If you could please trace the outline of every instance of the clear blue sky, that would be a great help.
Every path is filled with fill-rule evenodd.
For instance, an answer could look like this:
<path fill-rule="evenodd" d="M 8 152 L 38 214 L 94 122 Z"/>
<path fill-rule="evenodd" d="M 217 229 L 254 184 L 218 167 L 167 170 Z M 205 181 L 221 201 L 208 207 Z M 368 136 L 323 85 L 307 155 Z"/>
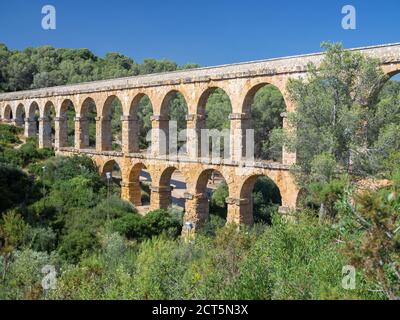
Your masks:
<path fill-rule="evenodd" d="M 49 45 L 68 48 L 88 48 L 98 55 L 103 56 L 108 52 L 119 52 L 131 57 L 139 63 L 146 57 L 167 58 L 180 63 L 194 62 L 203 65 L 214 65 L 314 52 L 319 51 L 321 41 L 341 41 L 347 47 L 353 47 L 396 42 L 400 42 L 400 0 L 349 0 L 345 1 L 329 0 L 186 0 L 141 1 L 67 0 L 62 1 L 54 0 L 41 1 L 31 0 L 2 0 L 0 4 L 0 42 L 4 43 L 11 49 L 21 49 L 31 46 Z M 54 5 L 57 11 L 57 29 L 53 31 L 46 31 L 41 28 L 41 7 L 47 4 Z M 357 30 L 342 30 L 341 25 L 341 8 L 346 4 L 353 4 L 357 10 Z"/>

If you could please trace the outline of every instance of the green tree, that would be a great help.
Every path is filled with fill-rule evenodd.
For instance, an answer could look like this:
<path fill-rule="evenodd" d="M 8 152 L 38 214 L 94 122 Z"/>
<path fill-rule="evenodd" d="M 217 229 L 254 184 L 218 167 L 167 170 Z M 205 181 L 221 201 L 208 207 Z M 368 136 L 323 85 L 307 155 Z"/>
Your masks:
<path fill-rule="evenodd" d="M 356 200 L 347 199 L 344 206 L 341 205 L 342 227 L 346 236 L 349 232 L 352 235 L 346 237 L 346 254 L 350 259 L 352 265 L 364 271 L 367 278 L 372 284 L 373 290 L 379 292 L 388 299 L 398 300 L 400 295 L 400 266 L 399 235 L 400 221 L 399 217 L 400 209 L 400 198 L 399 194 L 400 186 L 400 174 L 393 176 L 393 185 L 378 191 L 367 191 L 355 193 L 352 197 Z"/>
<path fill-rule="evenodd" d="M 286 108 L 283 96 L 277 88 L 271 85 L 266 85 L 259 90 L 254 97 L 253 103 L 251 106 L 251 113 L 254 131 L 254 149 L 255 157 L 261 159 L 266 159 L 278 161 L 281 159 L 281 152 L 282 148 L 271 143 L 270 136 L 273 129 L 280 128 L 282 127 L 282 120 L 281 113 L 285 111 Z"/>
<path fill-rule="evenodd" d="M 13 207 L 21 205 L 28 202 L 30 198 L 31 192 L 34 186 L 33 181 L 29 178 L 27 174 L 20 169 L 12 165 L 0 163 L 0 213 L 4 211 Z"/>
<path fill-rule="evenodd" d="M 307 79 L 294 80 L 290 81 L 288 87 L 291 99 L 296 103 L 297 107 L 296 111 L 289 114 L 289 124 L 296 129 L 295 134 L 291 131 L 284 132 L 284 141 L 289 148 L 297 151 L 299 182 L 303 183 L 308 180 L 307 176 L 312 170 L 311 164 L 315 156 L 325 153 L 331 154 L 344 171 L 362 172 L 362 168 L 355 167 L 353 160 L 365 147 L 367 142 L 366 135 L 366 121 L 369 109 L 375 106 L 379 90 L 386 81 L 386 77 L 379 67 L 379 62 L 355 52 L 344 50 L 339 44 L 326 44 L 327 51 L 324 59 L 319 67 L 309 65 Z"/>
<path fill-rule="evenodd" d="M 207 129 L 214 129 L 221 130 L 230 128 L 230 124 L 229 115 L 232 109 L 230 100 L 227 94 L 221 89 L 216 89 L 209 97 L 206 105 Z"/>

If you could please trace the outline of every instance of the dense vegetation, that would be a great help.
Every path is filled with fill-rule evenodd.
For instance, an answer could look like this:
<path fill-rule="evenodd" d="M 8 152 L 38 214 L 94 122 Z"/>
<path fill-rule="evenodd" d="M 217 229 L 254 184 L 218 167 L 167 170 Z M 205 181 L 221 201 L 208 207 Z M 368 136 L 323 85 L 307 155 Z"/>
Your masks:
<path fill-rule="evenodd" d="M 10 51 L 4 44 L 0 44 L 0 92 L 7 92 L 46 87 L 90 81 L 161 72 L 171 71 L 196 67 L 198 65 L 190 64 L 179 66 L 174 62 L 167 60 L 163 60 L 145 59 L 142 64 L 137 64 L 129 57 L 116 53 L 109 53 L 103 58 L 99 58 L 87 49 L 57 49 L 50 46 L 44 46 L 36 48 L 28 48 L 22 51 Z"/>
<path fill-rule="evenodd" d="M 259 148 L 263 153 L 273 153 L 269 139 L 272 130 L 272 143 L 282 143 L 298 153 L 298 162 L 293 172 L 302 188 L 303 200 L 289 222 L 275 211 L 280 199 L 279 190 L 266 178 L 258 180 L 253 192 L 255 224 L 251 227 L 224 226 L 223 214 L 227 192 L 224 183 L 212 194 L 210 219 L 198 232 L 195 239 L 181 239 L 182 214 L 174 209 L 153 211 L 142 217 L 132 205 L 120 200 L 115 189 L 109 190 L 90 159 L 82 156 L 67 158 L 54 156 L 50 150 L 38 150 L 33 139 L 21 145 L 19 128 L 0 124 L 0 299 L 219 299 L 395 299 L 400 297 L 400 221 L 400 139 L 400 84 L 388 81 L 379 71 L 376 61 L 345 51 L 338 45 L 329 45 L 324 63 L 320 68 L 311 67 L 308 81 L 296 80 L 289 85 L 291 97 L 298 105 L 297 111 L 291 115 L 290 122 L 297 127 L 297 136 L 292 131 L 274 130 L 280 125 L 274 121 L 258 129 L 266 138 Z M 174 63 L 153 61 L 138 65 L 125 57 L 114 54 L 100 60 L 85 50 L 59 50 L 46 47 L 16 53 L 1 48 L 0 82 L 4 91 L 47 85 L 166 70 L 178 68 Z M 269 86 L 257 93 L 252 109 L 260 119 L 272 112 L 266 122 L 284 106 L 283 99 Z M 210 100 L 213 126 L 223 128 L 228 123 L 222 112 L 229 105 L 223 92 L 216 91 Z M 56 266 L 57 282 L 54 290 L 44 290 L 42 268 L 46 265 Z M 356 273 L 355 288 L 351 291 L 342 286 L 342 268 L 347 265 L 355 266 Z M 387 180 L 377 180 L 381 187 L 372 190 L 370 181 L 383 178 Z M 178 111 L 185 104 L 176 101 Z M 16 75 L 9 76 L 14 69 L 20 69 Z"/>

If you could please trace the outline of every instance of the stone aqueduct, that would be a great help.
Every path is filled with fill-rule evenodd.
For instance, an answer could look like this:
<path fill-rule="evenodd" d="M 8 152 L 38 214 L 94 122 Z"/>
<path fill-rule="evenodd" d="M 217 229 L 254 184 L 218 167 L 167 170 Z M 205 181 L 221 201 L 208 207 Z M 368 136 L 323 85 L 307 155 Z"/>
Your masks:
<path fill-rule="evenodd" d="M 26 137 L 36 136 L 35 108 L 39 108 L 39 147 L 55 147 L 56 153 L 69 155 L 77 153 L 85 153 L 96 162 L 101 173 L 107 171 L 114 162 L 118 163 L 122 173 L 121 192 L 122 198 L 130 201 L 137 206 L 141 205 L 139 175 L 142 169 L 146 168 L 152 179 L 150 209 L 165 208 L 171 204 L 170 178 L 174 170 L 179 170 L 185 178 L 186 184 L 185 220 L 195 224 L 203 222 L 208 213 L 208 201 L 205 194 L 209 173 L 216 169 L 224 176 L 229 188 L 227 222 L 250 224 L 253 222 L 251 191 L 258 176 L 267 176 L 273 180 L 280 189 L 282 200 L 282 211 L 295 207 L 299 191 L 289 172 L 289 166 L 296 161 L 296 155 L 283 150 L 282 163 L 256 162 L 253 167 L 242 168 L 246 129 L 251 127 L 250 105 L 257 90 L 263 85 L 270 84 L 278 88 L 284 97 L 287 109 L 283 116 L 283 127 L 287 126 L 285 115 L 295 109 L 295 105 L 288 99 L 286 87 L 289 78 L 305 77 L 308 63 L 312 62 L 318 65 L 323 57 L 323 53 L 307 55 L 165 73 L 124 78 L 10 93 L 0 94 L 0 119 L 4 122 L 10 122 L 20 126 L 24 124 Z M 153 109 L 152 128 L 168 130 L 168 101 L 175 92 L 181 93 L 185 99 L 188 107 L 187 124 L 187 156 L 179 159 L 163 154 L 157 129 L 153 135 L 151 153 L 146 154 L 140 153 L 138 141 L 138 129 L 136 113 L 140 99 L 145 95 L 150 99 Z M 230 98 L 232 109 L 230 116 L 231 128 L 231 136 L 237 139 L 231 139 L 229 160 L 213 161 L 208 163 L 199 157 L 200 129 L 204 128 L 205 102 L 215 88 L 222 88 Z M 385 73 L 391 76 L 400 71 L 400 44 L 386 45 L 354 49 L 372 57 L 380 59 Z M 120 100 L 123 109 L 122 124 L 122 152 L 111 151 L 110 116 L 111 101 L 116 97 Z M 88 149 L 88 125 L 85 117 L 88 101 L 94 102 L 97 110 L 96 127 L 96 149 Z M 75 109 L 75 142 L 72 148 L 66 147 L 67 134 L 66 115 L 66 106 L 71 102 Z M 49 113 L 51 107 L 55 107 L 55 142 L 52 146 Z"/>

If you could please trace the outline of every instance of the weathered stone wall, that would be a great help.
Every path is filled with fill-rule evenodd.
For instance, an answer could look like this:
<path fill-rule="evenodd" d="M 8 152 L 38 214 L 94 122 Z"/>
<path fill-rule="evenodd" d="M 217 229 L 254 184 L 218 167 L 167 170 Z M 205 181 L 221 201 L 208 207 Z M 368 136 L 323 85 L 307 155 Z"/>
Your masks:
<path fill-rule="evenodd" d="M 141 205 L 139 177 L 141 169 L 145 169 L 149 172 L 151 179 L 151 197 L 150 210 L 161 208 L 168 208 L 171 204 L 171 194 L 170 179 L 173 172 L 177 170 L 183 174 L 186 185 L 186 204 L 184 220 L 197 224 L 203 223 L 208 214 L 208 201 L 206 195 L 206 187 L 209 175 L 214 170 L 219 172 L 224 177 L 229 189 L 229 196 L 226 200 L 228 207 L 227 222 L 251 224 L 253 220 L 251 193 L 256 179 L 261 176 L 266 176 L 273 180 L 279 189 L 282 197 L 282 209 L 288 210 L 296 207 L 298 189 L 289 171 L 289 167 L 284 165 L 276 164 L 256 163 L 254 167 L 242 167 L 237 163 L 232 162 L 215 164 L 205 164 L 199 159 L 195 162 L 189 159 L 180 161 L 165 159 L 159 159 L 149 156 L 131 154 L 127 156 L 117 152 L 111 152 L 107 155 L 93 150 L 83 152 L 91 157 L 97 165 L 99 170 L 103 174 L 111 168 L 110 164 L 116 162 L 120 168 L 122 177 L 121 190 L 121 197 L 137 205 Z M 74 151 L 62 150 L 59 154 L 67 155 L 83 153 Z"/>

